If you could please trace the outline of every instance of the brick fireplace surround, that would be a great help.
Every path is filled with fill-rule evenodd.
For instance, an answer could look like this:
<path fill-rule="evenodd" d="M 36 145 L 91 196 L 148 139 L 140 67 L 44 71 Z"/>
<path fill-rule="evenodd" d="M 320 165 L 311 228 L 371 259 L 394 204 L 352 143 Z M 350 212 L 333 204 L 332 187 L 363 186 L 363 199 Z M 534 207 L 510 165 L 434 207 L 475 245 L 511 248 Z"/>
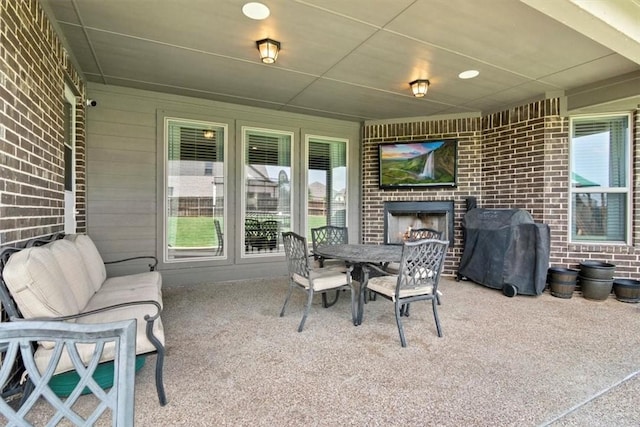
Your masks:
<path fill-rule="evenodd" d="M 523 208 L 531 213 L 535 221 L 549 224 L 551 231 L 551 265 L 576 268 L 579 262 L 585 259 L 605 260 L 616 264 L 616 277 L 640 278 L 640 195 L 635 191 L 633 202 L 633 246 L 611 245 L 575 244 L 568 242 L 568 178 L 569 156 L 568 144 L 569 120 L 561 115 L 560 98 L 551 98 L 481 117 L 384 123 L 366 122 L 363 127 L 362 170 L 362 238 L 364 243 L 384 243 L 384 201 L 454 201 L 454 245 L 449 251 L 444 274 L 455 275 L 463 248 L 461 221 L 466 210 L 465 199 L 470 196 L 477 197 L 478 207 L 489 208 Z M 458 139 L 458 182 L 456 187 L 417 189 L 380 189 L 378 183 L 378 154 L 377 147 L 378 143 L 445 138 Z M 640 188 L 640 115 L 637 109 L 633 116 L 634 133 L 633 164 L 634 188 Z"/>

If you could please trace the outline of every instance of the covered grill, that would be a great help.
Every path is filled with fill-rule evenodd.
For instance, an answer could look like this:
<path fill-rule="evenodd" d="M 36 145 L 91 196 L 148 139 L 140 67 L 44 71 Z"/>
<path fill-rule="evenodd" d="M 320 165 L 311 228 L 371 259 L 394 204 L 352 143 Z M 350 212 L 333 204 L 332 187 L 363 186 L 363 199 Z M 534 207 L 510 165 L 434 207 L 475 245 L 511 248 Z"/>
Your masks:
<path fill-rule="evenodd" d="M 550 234 L 548 225 L 534 222 L 529 212 L 521 209 L 491 209 L 473 208 L 468 211 L 463 219 L 464 235 L 464 249 L 458 272 L 458 278 L 463 277 L 491 288 L 500 289 L 508 296 L 513 296 L 519 293 L 527 295 L 540 295 L 546 286 L 546 276 L 549 265 Z"/>

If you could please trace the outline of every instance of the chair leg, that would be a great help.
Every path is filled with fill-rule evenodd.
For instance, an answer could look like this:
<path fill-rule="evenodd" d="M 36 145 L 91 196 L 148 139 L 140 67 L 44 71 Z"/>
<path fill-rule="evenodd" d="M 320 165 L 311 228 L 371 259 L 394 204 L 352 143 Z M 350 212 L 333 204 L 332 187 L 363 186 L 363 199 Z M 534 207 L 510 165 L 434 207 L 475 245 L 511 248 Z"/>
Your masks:
<path fill-rule="evenodd" d="M 156 349 L 156 370 L 155 374 L 157 394 L 161 406 L 165 406 L 167 402 L 163 379 L 163 372 L 165 348 L 159 340 L 153 334 L 153 321 L 147 320 L 146 329 L 146 336 Z"/>
<path fill-rule="evenodd" d="M 396 321 L 398 328 L 399 333 L 402 347 L 406 347 L 407 346 L 403 328 L 401 321 L 400 305 L 398 301 L 395 301 L 394 305 L 395 307 L 395 311 Z"/>
<path fill-rule="evenodd" d="M 282 309 L 280 313 L 280 317 L 283 317 L 284 315 L 287 304 L 291 296 L 293 289 L 293 285 L 294 284 L 290 283 L 288 292 L 283 305 Z"/>
<path fill-rule="evenodd" d="M 407 304 L 403 304 L 400 309 L 400 312 L 401 316 L 409 317 L 409 313 L 410 305 L 408 302 Z"/>
<path fill-rule="evenodd" d="M 324 308 L 328 308 L 334 305 L 338 300 L 340 294 L 340 290 L 336 290 L 335 298 L 332 302 L 328 302 L 327 297 L 327 292 L 323 292 L 322 295 L 322 303 Z"/>
<path fill-rule="evenodd" d="M 308 293 L 308 298 L 307 303 L 304 310 L 303 316 L 300 323 L 298 330 L 298 332 L 302 332 L 305 322 L 311 307 L 313 296 L 313 290 L 309 288 Z"/>
<path fill-rule="evenodd" d="M 358 325 L 357 318 L 356 306 L 355 289 L 353 283 L 350 290 L 351 292 L 351 301 L 352 321 L 355 327 Z"/>
<path fill-rule="evenodd" d="M 436 325 L 438 337 L 443 337 L 440 323 L 437 312 L 437 298 L 434 299 L 432 299 L 432 304 L 434 317 Z"/>

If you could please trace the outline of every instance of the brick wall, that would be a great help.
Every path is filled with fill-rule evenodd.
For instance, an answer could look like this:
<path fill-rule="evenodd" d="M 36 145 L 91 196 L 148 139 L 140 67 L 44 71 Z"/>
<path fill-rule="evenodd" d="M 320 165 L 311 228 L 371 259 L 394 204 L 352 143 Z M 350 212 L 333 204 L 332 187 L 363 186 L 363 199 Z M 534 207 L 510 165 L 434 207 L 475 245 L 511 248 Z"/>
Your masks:
<path fill-rule="evenodd" d="M 84 97 L 84 86 L 79 75 L 75 70 L 45 14 L 36 0 L 0 1 L 0 245 L 14 244 L 33 237 L 47 235 L 64 229 L 64 143 L 63 139 L 64 109 L 64 85 L 67 81 L 78 95 L 77 116 L 77 180 L 79 220 L 78 230 L 83 232 L 85 224 L 85 183 L 84 113 L 81 101 Z"/>
<path fill-rule="evenodd" d="M 365 125 L 363 129 L 362 164 L 362 238 L 365 243 L 384 243 L 383 209 L 385 201 L 417 201 L 453 200 L 455 211 L 455 243 L 445 264 L 445 274 L 452 274 L 456 271 L 462 248 L 462 238 L 460 224 L 465 211 L 465 198 L 469 196 L 480 197 L 482 174 L 482 143 L 481 117 L 460 119 Z M 382 142 L 392 142 L 427 139 L 458 139 L 458 185 L 454 188 L 449 187 L 420 189 L 403 189 L 379 190 L 378 156 L 377 145 Z"/>
<path fill-rule="evenodd" d="M 569 164 L 569 119 L 560 115 L 560 99 L 546 99 L 478 118 L 425 121 L 401 123 L 365 124 L 363 131 L 362 183 L 363 205 L 362 226 L 364 242 L 383 243 L 383 202 L 394 200 L 455 200 L 455 246 L 449 254 L 444 274 L 455 274 L 463 248 L 461 222 L 465 209 L 465 197 L 477 196 L 479 206 L 489 208 L 523 208 L 531 212 L 535 221 L 549 224 L 551 232 L 551 265 L 576 268 L 583 259 L 603 260 L 616 264 L 616 276 L 640 278 L 640 250 L 637 242 L 640 238 L 640 196 L 637 190 L 634 194 L 633 246 L 611 245 L 570 244 L 568 240 Z M 440 188 L 397 190 L 382 190 L 378 188 L 378 173 L 377 144 L 384 142 L 433 139 L 454 138 L 459 140 L 458 183 L 457 188 Z M 640 188 L 640 115 L 637 110 L 634 114 L 634 189 Z"/>

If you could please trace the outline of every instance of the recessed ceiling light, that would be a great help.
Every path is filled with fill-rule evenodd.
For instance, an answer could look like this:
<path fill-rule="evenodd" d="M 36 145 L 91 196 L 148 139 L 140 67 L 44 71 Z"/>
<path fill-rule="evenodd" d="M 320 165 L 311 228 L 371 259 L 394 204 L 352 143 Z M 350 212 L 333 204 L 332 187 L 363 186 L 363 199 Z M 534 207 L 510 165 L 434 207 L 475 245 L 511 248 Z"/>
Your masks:
<path fill-rule="evenodd" d="M 462 72 L 457 76 L 461 79 L 470 79 L 478 76 L 479 75 L 479 71 L 475 70 L 467 70 Z"/>
<path fill-rule="evenodd" d="M 249 2 L 242 7 L 242 11 L 244 15 L 252 19 L 258 20 L 262 20 L 267 18 L 270 14 L 269 8 L 265 5 L 261 3 L 257 2 Z"/>

